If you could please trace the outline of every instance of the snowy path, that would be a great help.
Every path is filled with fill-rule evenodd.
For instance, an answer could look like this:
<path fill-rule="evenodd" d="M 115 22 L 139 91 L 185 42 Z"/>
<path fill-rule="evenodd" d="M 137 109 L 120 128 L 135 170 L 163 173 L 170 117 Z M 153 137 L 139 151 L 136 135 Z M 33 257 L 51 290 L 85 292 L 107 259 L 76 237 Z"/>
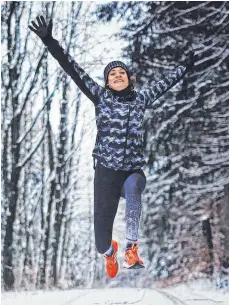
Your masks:
<path fill-rule="evenodd" d="M 204 289 L 203 286 L 191 285 L 179 285 L 175 287 L 164 289 L 123 288 L 95 289 L 88 289 L 64 291 L 58 291 L 46 292 L 42 291 L 17 293 L 2 293 L 2 305 L 49 305 L 53 304 L 58 305 L 126 305 L 130 304 L 145 305 L 210 305 L 214 304 L 229 305 L 229 293 L 225 293 Z"/>

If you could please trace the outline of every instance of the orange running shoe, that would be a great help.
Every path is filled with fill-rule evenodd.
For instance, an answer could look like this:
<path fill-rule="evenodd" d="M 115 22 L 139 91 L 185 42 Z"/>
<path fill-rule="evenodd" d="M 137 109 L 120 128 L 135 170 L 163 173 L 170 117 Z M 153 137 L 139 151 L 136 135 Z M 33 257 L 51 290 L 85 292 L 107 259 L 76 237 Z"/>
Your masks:
<path fill-rule="evenodd" d="M 111 243 L 114 249 L 112 256 L 107 256 L 109 255 L 105 254 L 104 255 L 106 262 L 106 272 L 109 277 L 112 278 L 116 277 L 117 273 L 118 275 L 119 266 L 117 258 L 118 247 L 118 243 L 116 241 L 112 240 Z"/>
<path fill-rule="evenodd" d="M 129 269 L 134 269 L 145 268 L 144 265 L 143 261 L 139 258 L 138 253 L 138 248 L 137 243 L 134 243 L 130 248 L 125 251 L 125 261 L 124 259 L 123 267 Z"/>

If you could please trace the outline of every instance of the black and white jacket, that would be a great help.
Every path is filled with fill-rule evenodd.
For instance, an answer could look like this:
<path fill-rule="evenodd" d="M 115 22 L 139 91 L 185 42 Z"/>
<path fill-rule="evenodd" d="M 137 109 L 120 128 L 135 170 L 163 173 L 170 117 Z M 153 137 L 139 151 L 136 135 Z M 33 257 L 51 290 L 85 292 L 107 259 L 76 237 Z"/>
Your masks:
<path fill-rule="evenodd" d="M 99 85 L 88 76 L 85 72 L 59 44 L 54 38 L 50 37 L 45 43 L 49 51 L 65 71 L 69 75 L 84 94 L 94 103 L 96 116 L 96 122 L 98 131 L 96 143 L 93 152 L 93 157 L 99 160 L 101 164 L 108 168 L 116 170 L 122 170 L 126 171 L 136 169 L 140 169 L 145 163 L 143 152 L 143 121 L 145 110 L 154 106 L 154 101 L 160 97 L 180 80 L 181 80 L 187 71 L 187 67 L 180 66 L 165 78 L 158 82 L 151 88 L 138 91 L 127 89 L 120 93 L 114 91 Z"/>

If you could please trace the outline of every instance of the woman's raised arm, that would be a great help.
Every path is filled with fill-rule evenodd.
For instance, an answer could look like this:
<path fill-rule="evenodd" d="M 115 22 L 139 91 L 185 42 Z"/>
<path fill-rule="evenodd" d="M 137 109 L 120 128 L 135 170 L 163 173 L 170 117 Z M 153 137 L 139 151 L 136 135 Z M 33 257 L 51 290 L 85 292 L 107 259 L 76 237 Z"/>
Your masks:
<path fill-rule="evenodd" d="M 48 25 L 47 25 L 43 16 L 35 18 L 37 19 L 37 25 L 33 20 L 32 23 L 33 27 L 29 26 L 30 30 L 37 34 L 42 41 L 47 47 L 52 56 L 58 61 L 60 65 L 64 70 L 73 80 L 83 93 L 96 105 L 98 104 L 99 98 L 103 93 L 106 89 L 98 85 L 74 60 L 70 55 L 65 52 L 63 48 L 59 45 L 58 41 L 52 37 L 52 32 L 53 24 L 51 19 Z"/>
<path fill-rule="evenodd" d="M 185 65 L 182 65 L 178 67 L 173 71 L 163 78 L 150 88 L 149 89 L 141 90 L 141 92 L 145 98 L 145 102 L 146 108 L 150 108 L 153 107 L 153 102 L 163 95 L 164 94 L 181 80 L 185 75 L 188 71 L 192 70 L 192 69 L 194 65 L 194 53 L 190 51 L 188 59 Z"/>

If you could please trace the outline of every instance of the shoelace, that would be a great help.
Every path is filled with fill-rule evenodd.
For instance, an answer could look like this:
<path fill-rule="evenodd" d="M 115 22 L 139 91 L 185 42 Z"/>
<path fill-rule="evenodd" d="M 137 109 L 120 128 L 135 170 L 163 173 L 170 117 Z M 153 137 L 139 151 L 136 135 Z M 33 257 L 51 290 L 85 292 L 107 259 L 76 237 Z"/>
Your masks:
<path fill-rule="evenodd" d="M 116 264 L 117 260 L 117 253 L 115 253 L 114 257 L 110 256 L 112 257 L 106 256 L 107 264 L 108 268 L 110 266 L 114 266 L 112 265 Z"/>
<path fill-rule="evenodd" d="M 128 255 L 129 256 L 131 257 L 129 258 L 136 258 L 134 259 L 139 260 L 138 253 L 137 254 L 138 247 L 134 245 L 132 245 L 132 246 L 128 251 L 127 249 Z"/>

